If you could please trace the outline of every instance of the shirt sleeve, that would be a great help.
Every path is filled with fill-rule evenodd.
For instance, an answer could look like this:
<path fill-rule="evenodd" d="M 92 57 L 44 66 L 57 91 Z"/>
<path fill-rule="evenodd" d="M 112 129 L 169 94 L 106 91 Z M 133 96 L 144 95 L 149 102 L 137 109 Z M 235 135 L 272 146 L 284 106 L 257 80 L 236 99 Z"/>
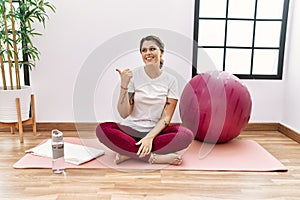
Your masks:
<path fill-rule="evenodd" d="M 128 92 L 130 93 L 134 93 L 135 92 L 134 81 L 134 75 L 130 80 L 129 84 L 128 85 Z"/>
<path fill-rule="evenodd" d="M 178 92 L 178 82 L 176 78 L 173 78 L 170 84 L 170 85 L 167 97 L 170 98 L 174 99 L 178 99 L 179 98 L 178 95 L 179 97 Z"/>

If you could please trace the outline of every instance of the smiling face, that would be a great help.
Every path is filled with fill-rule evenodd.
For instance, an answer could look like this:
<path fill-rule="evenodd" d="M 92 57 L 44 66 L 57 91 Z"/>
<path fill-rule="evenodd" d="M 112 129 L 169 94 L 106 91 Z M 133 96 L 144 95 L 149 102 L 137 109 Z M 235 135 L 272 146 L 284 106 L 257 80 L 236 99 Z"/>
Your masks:
<path fill-rule="evenodd" d="M 141 47 L 141 51 L 142 57 L 143 60 L 146 65 L 155 64 L 161 65 L 160 64 L 160 62 L 162 58 L 163 53 L 154 41 L 150 40 L 145 40 L 142 45 Z"/>

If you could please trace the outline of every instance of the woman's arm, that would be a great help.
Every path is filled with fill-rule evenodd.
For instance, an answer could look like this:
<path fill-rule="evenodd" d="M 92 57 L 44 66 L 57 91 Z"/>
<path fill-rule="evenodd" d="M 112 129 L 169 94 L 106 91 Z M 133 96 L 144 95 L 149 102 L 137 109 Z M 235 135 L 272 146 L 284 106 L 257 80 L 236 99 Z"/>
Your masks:
<path fill-rule="evenodd" d="M 154 128 L 143 138 L 137 143 L 136 144 L 136 145 L 140 145 L 140 147 L 137 153 L 137 155 L 140 155 L 140 157 L 143 157 L 151 153 L 152 147 L 152 143 L 154 138 L 166 127 L 170 124 L 171 120 L 173 115 L 178 101 L 177 99 L 167 98 L 167 100 L 163 111 L 160 119 Z"/>
<path fill-rule="evenodd" d="M 125 89 L 121 87 L 120 91 L 120 95 L 119 96 L 117 108 L 119 113 L 122 118 L 124 118 L 128 117 L 131 113 L 133 109 L 134 99 L 134 93 L 128 93 L 127 89 Z"/>
<path fill-rule="evenodd" d="M 131 113 L 133 109 L 133 105 L 134 103 L 133 99 L 134 97 L 134 93 L 128 93 L 128 85 L 132 76 L 132 72 L 130 69 L 126 69 L 123 71 L 122 71 L 118 69 L 115 70 L 119 73 L 121 80 L 121 86 L 120 91 L 117 108 L 119 113 L 122 118 L 124 118 L 128 117 Z"/>
<path fill-rule="evenodd" d="M 162 115 L 160 119 L 156 125 L 147 135 L 147 137 L 153 137 L 153 138 L 160 133 L 163 129 L 169 125 L 173 116 L 178 100 L 176 99 L 167 98 L 166 104 L 162 113 Z"/>

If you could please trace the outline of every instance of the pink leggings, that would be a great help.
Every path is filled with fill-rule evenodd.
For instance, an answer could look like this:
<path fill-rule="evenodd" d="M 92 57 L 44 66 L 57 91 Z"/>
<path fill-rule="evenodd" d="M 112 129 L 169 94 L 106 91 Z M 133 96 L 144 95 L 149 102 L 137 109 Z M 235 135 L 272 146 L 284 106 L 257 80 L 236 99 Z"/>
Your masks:
<path fill-rule="evenodd" d="M 142 133 L 135 130 L 129 127 L 121 125 L 117 123 L 113 122 L 106 122 L 98 125 L 96 130 L 96 134 L 100 142 L 102 143 L 112 150 L 118 153 L 135 159 L 139 159 L 145 161 L 149 160 L 150 155 L 140 158 L 136 154 L 139 148 L 139 146 L 135 144 L 137 142 L 146 135 L 146 133 Z M 188 129 L 182 126 L 178 125 L 170 125 L 163 130 L 160 134 L 155 137 L 153 141 L 152 152 L 159 154 L 164 154 L 173 153 L 179 151 L 188 147 L 194 138 L 193 133 Z"/>

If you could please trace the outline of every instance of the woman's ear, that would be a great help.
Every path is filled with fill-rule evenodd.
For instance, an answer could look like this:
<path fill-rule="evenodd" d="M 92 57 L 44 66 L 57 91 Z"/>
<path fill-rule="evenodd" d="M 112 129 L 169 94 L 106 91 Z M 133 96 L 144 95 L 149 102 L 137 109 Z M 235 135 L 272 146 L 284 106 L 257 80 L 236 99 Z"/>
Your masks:
<path fill-rule="evenodd" d="M 160 50 L 161 54 L 160 52 L 160 58 L 161 60 L 164 54 L 164 51 L 162 50 Z"/>
<path fill-rule="evenodd" d="M 160 50 L 161 54 L 161 57 L 164 53 L 164 51 L 162 50 Z"/>

